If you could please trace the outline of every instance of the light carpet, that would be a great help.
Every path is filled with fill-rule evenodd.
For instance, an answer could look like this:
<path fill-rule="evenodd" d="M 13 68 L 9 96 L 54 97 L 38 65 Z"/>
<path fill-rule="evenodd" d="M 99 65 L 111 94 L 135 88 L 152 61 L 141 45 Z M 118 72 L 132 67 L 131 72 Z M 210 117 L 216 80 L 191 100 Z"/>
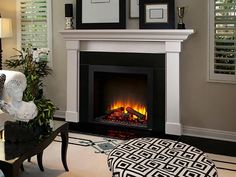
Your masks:
<path fill-rule="evenodd" d="M 63 167 L 61 160 L 61 148 L 60 137 L 57 138 L 56 141 L 52 142 L 47 149 L 45 149 L 43 157 L 44 172 L 41 172 L 38 167 L 36 157 L 32 157 L 31 162 L 25 161 L 24 164 L 25 171 L 20 171 L 19 177 L 96 177 L 111 177 L 112 175 L 108 168 L 107 163 L 107 155 L 112 148 L 117 144 L 123 142 L 120 140 L 112 139 L 96 136 L 86 135 L 82 134 L 70 133 L 69 136 L 70 136 L 68 149 L 67 156 L 67 163 L 69 168 L 69 172 L 66 172 Z M 213 160 L 218 168 L 219 177 L 236 177 L 236 157 L 232 157 L 213 154 L 208 154 Z"/>

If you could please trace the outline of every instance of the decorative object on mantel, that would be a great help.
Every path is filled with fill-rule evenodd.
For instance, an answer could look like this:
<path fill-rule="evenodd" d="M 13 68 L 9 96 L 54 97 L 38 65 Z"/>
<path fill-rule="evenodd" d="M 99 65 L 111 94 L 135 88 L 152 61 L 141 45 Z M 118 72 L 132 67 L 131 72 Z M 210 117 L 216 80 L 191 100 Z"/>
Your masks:
<path fill-rule="evenodd" d="M 185 12 L 185 7 L 184 6 L 182 7 L 177 7 L 177 12 L 179 19 L 178 26 L 177 24 L 177 29 L 185 29 L 185 23 L 184 25 L 183 20 Z"/>
<path fill-rule="evenodd" d="M 73 4 L 65 4 L 65 30 L 70 30 L 74 29 L 73 24 Z"/>
<path fill-rule="evenodd" d="M 36 138 L 40 140 L 42 137 L 48 135 L 52 130 L 52 122 L 54 113 L 56 109 L 57 109 L 52 101 L 46 98 L 43 94 L 43 78 L 44 78 L 51 73 L 51 70 L 47 64 L 48 49 L 33 49 L 31 45 L 26 49 L 22 51 L 14 49 L 20 54 L 15 56 L 12 59 L 6 60 L 5 64 L 9 67 L 14 69 L 19 68 L 19 70 L 23 72 L 26 77 L 27 83 L 26 88 L 23 94 L 23 98 L 22 100 L 26 102 L 33 101 L 37 107 L 38 111 L 37 116 L 33 119 L 26 123 L 21 121 L 17 122 L 20 127 L 19 132 L 21 128 L 26 128 L 30 130 L 26 133 L 32 132 L 31 136 L 35 139 Z M 27 140 L 24 138 L 19 138 L 17 139 L 13 137 L 11 133 L 9 135 L 9 140 L 16 141 L 20 141 Z M 10 124 L 7 125 L 12 131 L 15 130 L 14 125 Z M 17 133 L 20 137 L 21 132 Z M 6 135 L 6 130 L 5 133 L 5 138 L 7 138 Z M 8 132 L 11 132 L 10 129 Z M 27 139 L 30 140 L 31 138 Z"/>
<path fill-rule="evenodd" d="M 140 16 L 139 21 L 139 25 L 140 29 L 174 29 L 175 27 L 175 1 L 173 0 L 140 0 L 139 3 L 140 9 L 139 7 Z"/>
<path fill-rule="evenodd" d="M 138 18 L 139 18 L 139 0 L 129 0 L 129 7 L 130 5 L 129 10 L 130 10 L 129 17 L 131 18 L 135 18 L 133 19 Z"/>
<path fill-rule="evenodd" d="M 79 29 L 125 29 L 126 25 L 126 7 L 125 9 L 126 0 L 77 0 L 76 3 L 76 28 Z"/>

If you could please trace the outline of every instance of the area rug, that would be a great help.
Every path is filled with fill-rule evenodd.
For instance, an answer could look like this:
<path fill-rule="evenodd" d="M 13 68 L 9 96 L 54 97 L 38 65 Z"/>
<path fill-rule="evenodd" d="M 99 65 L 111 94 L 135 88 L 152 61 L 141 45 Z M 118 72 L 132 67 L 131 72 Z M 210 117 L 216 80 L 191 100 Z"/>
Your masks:
<path fill-rule="evenodd" d="M 107 163 L 107 155 L 115 146 L 124 141 L 120 140 L 103 137 L 73 133 L 69 133 L 69 143 L 67 157 L 67 161 L 69 169 L 69 172 L 66 172 L 63 167 L 61 160 L 61 148 L 60 137 L 57 137 L 55 141 L 46 149 L 45 149 L 43 158 L 44 172 L 41 172 L 37 165 L 37 161 L 36 157 L 32 157 L 31 162 L 24 161 L 25 172 L 20 171 L 19 177 L 83 177 L 90 177 L 94 176 L 101 177 L 111 177 L 112 175 L 108 168 Z M 236 157 L 232 157 L 219 155 L 215 154 L 208 154 L 215 163 L 218 169 L 219 177 L 232 177 L 236 176 Z"/>
<path fill-rule="evenodd" d="M 94 149 L 95 151 L 95 153 L 103 153 L 107 155 L 108 155 L 110 151 L 114 148 L 120 143 L 123 141 L 121 140 L 108 138 L 106 137 L 100 137 L 94 140 L 91 140 L 94 138 L 88 137 L 89 138 L 84 138 L 78 137 L 78 135 L 73 136 L 72 134 L 69 138 L 69 144 L 74 145 L 85 147 L 90 147 Z M 59 137 L 57 137 L 55 141 L 60 141 Z M 84 134 L 83 136 L 85 136 Z"/>

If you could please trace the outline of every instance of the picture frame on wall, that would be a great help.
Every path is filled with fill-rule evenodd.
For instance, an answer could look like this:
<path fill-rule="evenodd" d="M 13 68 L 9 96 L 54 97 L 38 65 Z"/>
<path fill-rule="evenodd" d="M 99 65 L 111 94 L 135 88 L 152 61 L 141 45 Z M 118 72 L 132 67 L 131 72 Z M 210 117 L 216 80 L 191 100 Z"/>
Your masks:
<path fill-rule="evenodd" d="M 126 18 L 125 11 L 126 13 L 125 6 L 125 0 L 76 0 L 76 28 L 79 29 L 122 29 L 126 28 Z"/>
<path fill-rule="evenodd" d="M 174 0 L 139 0 L 139 7 L 140 5 L 139 12 L 140 12 L 139 25 L 140 29 L 174 29 L 175 27 L 175 5 Z"/>
<path fill-rule="evenodd" d="M 129 0 L 130 12 L 129 10 L 130 14 L 129 12 L 129 16 L 132 20 L 132 18 L 139 18 L 139 0 Z"/>

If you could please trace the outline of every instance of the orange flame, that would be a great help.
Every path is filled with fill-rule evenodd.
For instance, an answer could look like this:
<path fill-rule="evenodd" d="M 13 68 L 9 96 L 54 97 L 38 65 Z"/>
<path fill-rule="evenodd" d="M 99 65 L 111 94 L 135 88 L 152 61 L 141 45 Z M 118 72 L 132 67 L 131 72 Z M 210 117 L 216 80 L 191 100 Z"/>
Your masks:
<path fill-rule="evenodd" d="M 147 119 L 147 112 L 146 107 L 138 103 L 134 103 L 134 102 L 128 100 L 126 101 L 116 100 L 118 101 L 114 101 L 110 106 L 109 109 L 111 110 L 116 109 L 122 107 L 124 107 L 125 111 L 125 113 L 127 113 L 126 108 L 129 107 L 130 107 L 142 114 L 146 116 Z"/>

